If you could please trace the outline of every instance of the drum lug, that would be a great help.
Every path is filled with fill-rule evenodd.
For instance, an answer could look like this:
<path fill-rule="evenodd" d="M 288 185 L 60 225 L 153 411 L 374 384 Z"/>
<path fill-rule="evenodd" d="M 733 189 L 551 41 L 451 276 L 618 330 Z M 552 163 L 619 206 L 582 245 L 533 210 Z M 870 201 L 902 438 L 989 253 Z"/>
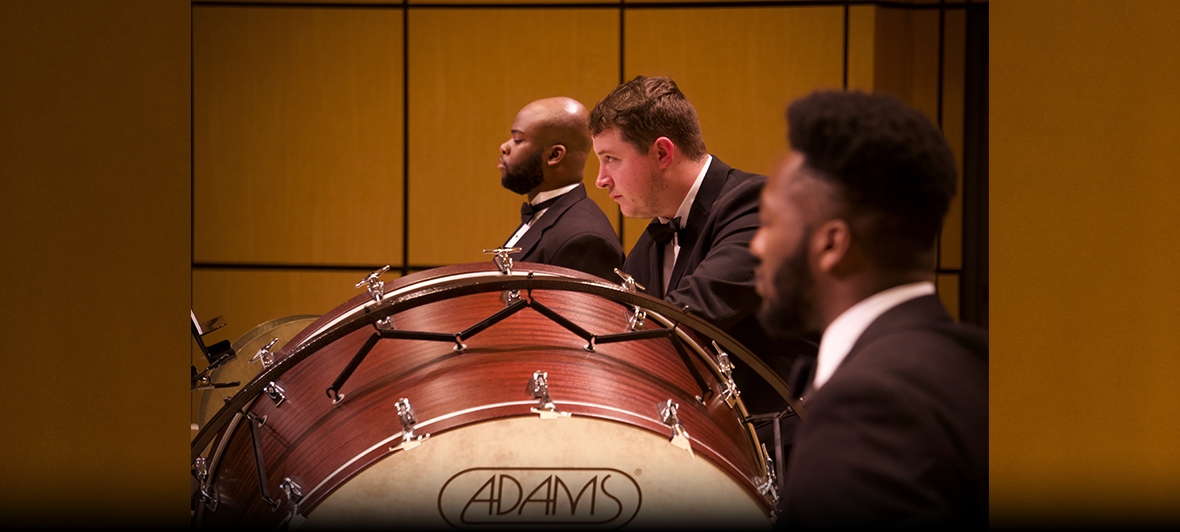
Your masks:
<path fill-rule="evenodd" d="M 629 330 L 634 331 L 643 326 L 646 318 L 646 311 L 635 305 L 632 310 L 626 313 Z"/>
<path fill-rule="evenodd" d="M 646 288 L 638 283 L 632 276 L 624 272 L 618 268 L 614 268 L 614 272 L 622 278 L 621 286 L 625 292 L 631 293 L 635 293 L 637 289 L 646 291 Z"/>
<path fill-rule="evenodd" d="M 297 477 L 286 477 L 279 487 L 287 497 L 289 509 L 289 513 L 287 517 L 287 522 L 291 522 L 299 513 L 299 504 L 303 497 L 303 493 L 301 485 L 301 480 Z"/>
<path fill-rule="evenodd" d="M 415 413 L 412 406 L 407 398 L 400 398 L 396 405 L 403 432 L 402 440 L 400 444 L 389 448 L 390 452 L 399 450 L 408 451 L 420 445 L 422 441 L 430 437 L 430 435 L 418 436 L 414 426 L 417 422 Z"/>
<path fill-rule="evenodd" d="M 489 249 L 482 250 L 486 254 L 494 254 L 493 262 L 503 274 L 510 275 L 513 264 L 510 254 L 522 251 L 522 248 L 502 248 Z"/>
<path fill-rule="evenodd" d="M 210 511 L 216 511 L 218 502 L 212 495 L 209 490 L 208 481 L 208 471 L 206 457 L 198 457 L 194 463 L 193 468 L 193 473 L 199 484 L 198 493 L 199 499 L 206 507 Z"/>
<path fill-rule="evenodd" d="M 711 343 L 718 354 L 717 359 L 717 365 L 720 371 L 727 381 L 721 383 L 721 396 L 730 408 L 734 407 L 740 394 L 736 384 L 732 376 L 733 364 L 730 362 L 728 354 L 719 347 L 715 340 Z"/>
<path fill-rule="evenodd" d="M 285 391 L 272 380 L 263 390 L 275 403 L 276 407 L 280 406 L 285 399 Z"/>
<path fill-rule="evenodd" d="M 506 307 L 511 305 L 521 300 L 521 295 L 519 290 L 507 290 L 502 293 L 502 298 L 505 303 Z"/>
<path fill-rule="evenodd" d="M 772 502 L 772 508 L 778 509 L 779 503 L 779 496 L 778 491 L 777 476 L 775 472 L 774 460 L 767 451 L 765 443 L 761 445 L 767 471 L 767 478 L 758 488 L 760 493 L 765 496 L 769 494 Z"/>
<path fill-rule="evenodd" d="M 693 454 L 689 438 L 687 432 L 679 420 L 677 415 L 678 405 L 670 399 L 662 403 L 657 403 L 657 410 L 660 416 L 661 421 L 672 429 L 671 439 L 671 443 L 675 446 L 689 452 L 691 457 Z"/>
<path fill-rule="evenodd" d="M 629 330 L 634 331 L 643 326 L 646 318 L 646 311 L 635 304 L 630 311 L 626 313 Z M 614 268 L 615 273 L 622 278 L 621 286 L 624 291 L 630 293 L 636 293 L 637 289 L 646 291 L 646 288 L 635 281 L 634 277 L 627 274 L 618 268 Z"/>
<path fill-rule="evenodd" d="M 247 362 L 250 366 L 256 361 L 260 361 L 262 364 L 264 369 L 267 368 L 274 363 L 274 356 L 269 349 L 274 346 L 281 338 L 276 337 L 265 346 L 259 349 L 259 351 Z"/>
<path fill-rule="evenodd" d="M 572 415 L 567 412 L 563 412 L 558 410 L 548 394 L 547 379 L 547 372 L 536 371 L 530 379 L 527 388 L 532 394 L 534 399 L 540 400 L 537 407 L 532 408 L 531 412 L 538 414 L 541 419 L 552 419 L 567 418 Z"/>
<path fill-rule="evenodd" d="M 371 273 L 355 285 L 358 289 L 364 284 L 367 288 L 367 292 L 373 299 L 375 304 L 379 304 L 383 298 L 384 292 L 383 287 L 385 283 L 377 278 L 390 269 L 390 265 L 387 265 L 382 268 Z"/>

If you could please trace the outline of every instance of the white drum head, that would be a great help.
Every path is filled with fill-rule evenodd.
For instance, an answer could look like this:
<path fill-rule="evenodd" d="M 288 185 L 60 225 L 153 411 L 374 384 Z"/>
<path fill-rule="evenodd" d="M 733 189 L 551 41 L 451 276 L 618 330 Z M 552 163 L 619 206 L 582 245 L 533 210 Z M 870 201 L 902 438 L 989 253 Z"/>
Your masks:
<path fill-rule="evenodd" d="M 683 526 L 693 529 L 716 526 L 720 529 L 769 529 L 773 523 L 750 493 L 699 453 L 691 453 L 670 444 L 670 435 L 662 436 L 618 422 L 576 416 L 550 420 L 528 417 L 516 417 L 473 424 L 432 436 L 411 450 L 392 453 L 346 483 L 308 514 L 306 521 L 291 523 L 303 530 L 361 526 L 409 525 L 418 528 L 477 530 L 518 530 L 568 528 L 583 530 L 641 529 Z"/>

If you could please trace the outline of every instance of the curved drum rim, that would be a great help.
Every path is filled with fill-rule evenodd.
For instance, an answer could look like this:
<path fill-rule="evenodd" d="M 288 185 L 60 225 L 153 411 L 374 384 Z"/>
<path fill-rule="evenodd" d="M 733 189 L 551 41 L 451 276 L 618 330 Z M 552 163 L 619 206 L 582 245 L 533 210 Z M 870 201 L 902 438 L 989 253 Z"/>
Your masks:
<path fill-rule="evenodd" d="M 508 275 L 490 263 L 459 264 L 400 278 L 385 287 L 381 301 L 376 303 L 366 294 L 357 295 L 305 329 L 313 331 L 309 335 L 299 334 L 276 354 L 275 363 L 264 369 L 211 418 L 192 441 L 190 464 L 196 460 L 224 426 L 252 402 L 269 382 L 275 380 L 309 355 L 372 321 L 429 303 L 463 295 L 490 293 L 494 291 L 567 290 L 604 297 L 608 300 L 637 307 L 664 318 L 669 323 L 680 324 L 712 339 L 728 354 L 735 355 L 768 382 L 800 419 L 806 419 L 805 408 L 773 369 L 721 329 L 684 309 L 645 294 L 630 293 L 620 285 L 586 277 L 578 271 L 545 264 L 518 262 Z M 450 271 L 467 271 L 462 274 L 454 274 Z"/>
<path fill-rule="evenodd" d="M 440 268 L 400 278 L 384 287 L 382 299 L 376 302 L 367 294 L 358 295 L 310 325 L 277 353 L 275 362 L 263 370 L 206 423 L 192 443 L 190 463 L 195 462 L 221 429 L 254 401 L 268 383 L 277 379 L 307 357 L 336 340 L 379 319 L 430 303 L 465 295 L 501 291 L 564 290 L 596 295 L 612 301 L 638 307 L 663 320 L 662 324 L 682 325 L 716 342 L 721 349 L 751 367 L 778 392 L 801 419 L 806 417 L 804 407 L 781 378 L 759 358 L 723 331 L 689 311 L 648 295 L 628 291 L 621 285 L 609 283 L 597 278 L 588 278 L 576 270 L 540 264 L 517 262 L 510 273 L 502 272 L 492 263 L 473 263 Z M 716 373 L 716 363 L 708 357 L 702 357 Z"/>

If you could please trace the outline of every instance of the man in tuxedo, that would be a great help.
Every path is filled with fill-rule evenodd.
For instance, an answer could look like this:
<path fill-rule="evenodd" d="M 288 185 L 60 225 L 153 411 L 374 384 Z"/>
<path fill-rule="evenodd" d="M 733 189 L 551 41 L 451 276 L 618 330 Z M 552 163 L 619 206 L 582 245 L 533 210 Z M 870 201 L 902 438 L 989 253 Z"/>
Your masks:
<path fill-rule="evenodd" d="M 797 425 L 782 494 L 784 527 L 987 527 L 988 494 L 988 337 L 984 330 L 955 322 L 943 307 L 933 285 L 935 241 L 957 185 L 953 156 L 941 132 L 921 113 L 888 96 L 833 91 L 814 93 L 789 105 L 787 116 L 791 152 L 762 192 L 761 226 L 750 246 L 758 260 L 758 292 L 764 297 L 759 317 L 767 327 L 786 333 L 823 331 L 814 379 L 803 395 L 807 417 Z"/>
<path fill-rule="evenodd" d="M 628 218 L 654 218 L 628 255 L 623 270 L 646 288 L 646 293 L 697 314 L 733 337 L 786 379 L 793 360 L 798 354 L 814 354 L 815 346 L 800 339 L 771 340 L 754 316 L 761 302 L 755 289 L 754 262 L 747 246 L 758 226 L 759 193 L 767 177 L 732 168 L 706 151 L 695 109 L 671 78 L 640 76 L 615 88 L 590 112 L 590 127 L 600 168 L 595 185 L 606 188 Z M 786 411 L 788 403 L 752 369 L 735 360 L 734 377 L 746 407 L 754 414 Z"/>
<path fill-rule="evenodd" d="M 520 252 L 511 254 L 512 260 L 547 264 L 571 268 L 615 282 L 620 281 L 613 269 L 621 267 L 624 255 L 620 240 L 602 210 L 587 195 L 582 183 L 584 168 L 591 147 L 586 108 L 578 101 L 564 96 L 533 101 L 519 111 L 511 128 L 511 138 L 501 145 L 499 163 L 502 186 L 518 194 L 526 194 L 528 199 L 521 207 L 521 225 L 503 246 L 521 248 Z"/>

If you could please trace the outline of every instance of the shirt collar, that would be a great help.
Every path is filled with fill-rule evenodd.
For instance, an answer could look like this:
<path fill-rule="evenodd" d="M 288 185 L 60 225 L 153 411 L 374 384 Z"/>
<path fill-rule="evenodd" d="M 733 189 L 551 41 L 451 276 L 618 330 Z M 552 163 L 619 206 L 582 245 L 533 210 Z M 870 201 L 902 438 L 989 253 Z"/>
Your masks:
<path fill-rule="evenodd" d="M 898 286 L 887 289 L 862 300 L 840 314 L 824 331 L 819 349 L 813 386 L 816 390 L 829 379 L 868 326 L 882 314 L 900 304 L 915 298 L 936 293 L 933 282 L 923 281 Z"/>
<path fill-rule="evenodd" d="M 560 188 L 538 192 L 534 199 L 530 201 L 530 204 L 537 205 L 546 201 L 568 193 L 582 183 L 576 183 Z"/>
<path fill-rule="evenodd" d="M 686 227 L 689 215 L 696 196 L 711 163 L 712 155 L 707 155 L 706 161 L 701 170 L 676 213 L 675 217 L 680 218 L 680 223 L 681 227 Z M 661 223 L 667 223 L 671 220 L 663 217 L 658 217 Z"/>

